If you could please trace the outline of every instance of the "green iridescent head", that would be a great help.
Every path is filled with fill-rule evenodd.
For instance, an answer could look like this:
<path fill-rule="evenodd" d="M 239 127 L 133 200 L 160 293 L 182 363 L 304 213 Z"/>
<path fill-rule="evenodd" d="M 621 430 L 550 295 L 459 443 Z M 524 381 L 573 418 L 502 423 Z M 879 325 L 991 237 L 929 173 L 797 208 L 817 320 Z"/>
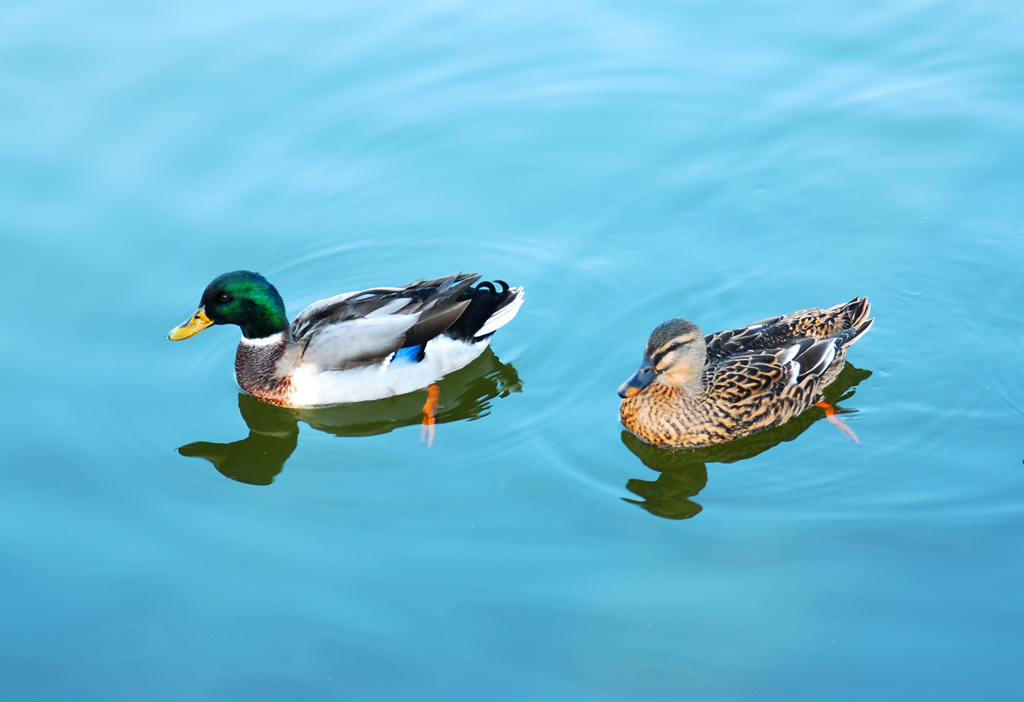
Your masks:
<path fill-rule="evenodd" d="M 198 309 L 190 319 L 170 332 L 169 339 L 178 340 L 190 337 L 212 324 L 234 324 L 240 327 L 244 336 L 250 339 L 261 339 L 286 330 L 288 325 L 284 303 L 277 290 L 267 280 L 257 273 L 246 271 L 237 271 L 221 275 L 212 281 L 204 292 Z"/>

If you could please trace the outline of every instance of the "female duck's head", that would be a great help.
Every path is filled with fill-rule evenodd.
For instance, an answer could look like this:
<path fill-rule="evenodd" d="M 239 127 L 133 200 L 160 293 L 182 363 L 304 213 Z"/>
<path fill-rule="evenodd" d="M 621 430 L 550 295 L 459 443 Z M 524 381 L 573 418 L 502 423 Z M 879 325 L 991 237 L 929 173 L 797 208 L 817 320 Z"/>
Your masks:
<path fill-rule="evenodd" d="M 680 318 L 674 318 L 661 324 L 652 332 L 646 347 L 643 361 L 634 375 L 621 385 L 618 392 L 621 398 L 633 397 L 654 381 L 693 392 L 699 390 L 701 374 L 705 364 L 707 351 L 703 334 L 697 325 Z"/>
<path fill-rule="evenodd" d="M 243 336 L 250 339 L 261 339 L 286 330 L 288 325 L 283 301 L 277 290 L 267 280 L 257 273 L 246 271 L 236 271 L 221 275 L 212 281 L 204 291 L 197 311 L 184 323 L 172 329 L 168 336 L 172 341 L 189 338 L 209 326 L 216 324 L 235 324 L 241 328 Z"/>

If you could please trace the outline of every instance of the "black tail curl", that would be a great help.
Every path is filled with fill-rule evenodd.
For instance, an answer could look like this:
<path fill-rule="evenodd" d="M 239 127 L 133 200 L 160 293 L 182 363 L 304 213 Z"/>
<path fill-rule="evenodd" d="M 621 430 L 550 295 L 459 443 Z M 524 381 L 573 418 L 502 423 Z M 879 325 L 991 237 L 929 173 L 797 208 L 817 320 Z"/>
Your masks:
<path fill-rule="evenodd" d="M 473 291 L 467 290 L 468 295 L 464 294 L 464 297 L 470 296 L 474 293 L 482 293 L 488 290 L 491 295 L 498 295 L 502 302 L 509 292 L 510 288 L 506 282 L 497 278 L 494 282 L 486 281 L 479 282 Z M 500 285 L 502 289 L 499 294 L 495 284 Z"/>
<path fill-rule="evenodd" d="M 452 326 L 448 328 L 446 333 L 453 338 L 468 341 L 476 340 L 476 334 L 500 306 L 508 299 L 510 292 L 510 286 L 504 281 L 499 279 L 494 281 L 482 281 L 472 288 L 468 288 L 463 292 L 461 297 L 470 301 L 464 312 Z"/>

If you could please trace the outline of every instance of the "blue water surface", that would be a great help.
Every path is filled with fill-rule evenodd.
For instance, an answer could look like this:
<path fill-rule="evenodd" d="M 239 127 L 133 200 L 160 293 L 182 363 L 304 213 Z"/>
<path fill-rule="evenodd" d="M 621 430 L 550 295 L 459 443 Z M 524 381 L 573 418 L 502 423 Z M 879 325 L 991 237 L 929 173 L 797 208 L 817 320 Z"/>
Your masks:
<path fill-rule="evenodd" d="M 4 304 L 0 495 L 0 692 L 5 700 L 436 699 L 741 700 L 1020 699 L 1024 615 L 1024 432 L 1021 303 L 1024 298 L 1024 6 L 995 1 L 582 2 L 196 3 L 42 0 L 0 9 L 0 283 Z M 181 344 L 164 334 L 191 314 L 212 277 L 236 268 L 259 270 L 279 288 L 292 315 L 312 301 L 346 291 L 471 270 L 526 287 L 526 303 L 479 364 L 444 382 L 433 447 L 420 443 L 420 397 L 332 412 L 278 412 L 240 396 L 231 371 L 237 330 L 217 327 Z M 850 352 L 840 401 L 859 446 L 812 412 L 758 444 L 704 458 L 650 450 L 621 434 L 616 388 L 638 365 L 648 333 L 666 317 L 685 316 L 710 331 L 869 295 L 877 324 Z"/>

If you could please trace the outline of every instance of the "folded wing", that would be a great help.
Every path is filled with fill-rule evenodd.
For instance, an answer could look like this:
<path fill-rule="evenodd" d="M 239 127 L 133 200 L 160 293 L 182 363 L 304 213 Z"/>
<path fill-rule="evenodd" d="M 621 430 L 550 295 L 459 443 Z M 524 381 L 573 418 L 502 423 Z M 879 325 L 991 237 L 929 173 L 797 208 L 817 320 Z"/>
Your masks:
<path fill-rule="evenodd" d="M 416 282 L 400 288 L 377 288 L 343 294 L 317 302 L 302 311 L 292 322 L 290 330 L 303 363 L 314 364 L 324 370 L 342 370 L 385 361 L 398 350 L 423 344 L 443 333 L 457 321 L 472 301 L 471 286 L 479 277 L 474 274 L 460 274 L 442 278 Z"/>

